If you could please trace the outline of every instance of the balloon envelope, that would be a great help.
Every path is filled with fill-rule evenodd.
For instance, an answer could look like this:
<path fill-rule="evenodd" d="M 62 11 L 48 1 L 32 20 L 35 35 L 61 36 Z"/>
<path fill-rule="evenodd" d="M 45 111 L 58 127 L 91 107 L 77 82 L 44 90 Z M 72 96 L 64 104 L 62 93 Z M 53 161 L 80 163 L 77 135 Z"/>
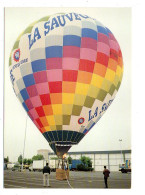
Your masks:
<path fill-rule="evenodd" d="M 58 156 L 61 156 L 68 151 L 71 146 L 80 142 L 80 141 L 100 119 L 112 102 L 120 86 L 123 73 L 123 65 L 122 56 L 119 44 L 110 30 L 106 27 L 96 20 L 85 15 L 74 13 L 68 13 L 66 14 L 58 14 L 43 18 L 29 26 L 17 39 L 12 50 L 9 61 L 10 75 L 15 93 L 26 111 L 34 123 L 49 143 L 51 147 Z"/>

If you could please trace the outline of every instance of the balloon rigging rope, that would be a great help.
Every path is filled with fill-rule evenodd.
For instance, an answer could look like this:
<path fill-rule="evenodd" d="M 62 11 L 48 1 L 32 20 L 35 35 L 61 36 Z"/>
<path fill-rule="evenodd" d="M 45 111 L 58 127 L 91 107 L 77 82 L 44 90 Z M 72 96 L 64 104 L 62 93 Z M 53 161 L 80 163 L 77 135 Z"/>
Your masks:
<path fill-rule="evenodd" d="M 65 171 L 67 182 L 71 189 L 72 188 L 73 190 L 73 188 L 69 182 L 68 179 L 66 172 L 66 169 Z"/>

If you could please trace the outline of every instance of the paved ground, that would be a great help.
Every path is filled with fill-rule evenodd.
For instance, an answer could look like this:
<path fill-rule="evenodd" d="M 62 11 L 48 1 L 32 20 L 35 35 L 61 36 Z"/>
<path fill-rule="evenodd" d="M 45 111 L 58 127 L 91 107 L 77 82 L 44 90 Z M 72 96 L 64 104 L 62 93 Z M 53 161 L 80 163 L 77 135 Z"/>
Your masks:
<path fill-rule="evenodd" d="M 4 188 L 44 188 L 43 185 L 43 174 L 40 172 L 28 172 L 30 171 L 21 172 L 8 170 L 4 170 Z M 102 172 L 79 172 L 71 171 L 70 174 L 69 182 L 73 189 L 74 188 L 104 188 L 104 183 L 103 176 Z M 109 188 L 120 189 L 125 189 L 131 188 L 131 174 L 129 173 L 123 174 L 120 172 L 111 172 L 110 176 L 108 180 L 108 184 Z M 57 173 L 51 173 L 50 180 L 50 185 L 51 185 L 50 189 L 55 188 L 70 188 L 69 183 L 68 185 L 67 180 L 63 180 L 63 181 L 56 180 L 55 175 Z"/>

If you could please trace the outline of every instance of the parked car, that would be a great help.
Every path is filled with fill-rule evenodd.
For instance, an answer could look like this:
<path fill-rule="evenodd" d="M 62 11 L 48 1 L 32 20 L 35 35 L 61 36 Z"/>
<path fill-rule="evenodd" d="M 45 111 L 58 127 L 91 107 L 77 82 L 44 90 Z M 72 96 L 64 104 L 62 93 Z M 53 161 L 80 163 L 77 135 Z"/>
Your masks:
<path fill-rule="evenodd" d="M 12 171 L 20 171 L 21 173 L 21 166 L 19 165 L 15 165 L 17 166 L 12 167 Z"/>
<path fill-rule="evenodd" d="M 131 164 L 130 160 L 125 160 L 127 161 L 123 164 L 120 164 L 119 167 L 119 171 L 123 172 L 121 173 L 126 173 L 131 172 Z"/>

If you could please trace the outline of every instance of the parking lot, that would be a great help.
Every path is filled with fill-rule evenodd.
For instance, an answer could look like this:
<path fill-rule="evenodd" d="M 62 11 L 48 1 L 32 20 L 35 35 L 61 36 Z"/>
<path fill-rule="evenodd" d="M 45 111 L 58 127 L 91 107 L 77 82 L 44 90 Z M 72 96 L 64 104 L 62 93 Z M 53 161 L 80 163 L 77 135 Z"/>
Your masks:
<path fill-rule="evenodd" d="M 70 171 L 70 175 L 69 180 L 70 186 L 67 181 L 68 180 L 59 181 L 61 180 L 56 180 L 56 173 L 51 173 L 50 178 L 50 183 L 51 187 L 47 189 L 58 188 L 104 188 L 104 181 L 102 172 L 80 172 Z M 44 188 L 43 185 L 43 174 L 40 172 L 30 172 L 27 170 L 23 172 L 13 171 L 9 170 L 5 170 L 4 173 L 4 188 Z M 126 189 L 131 188 L 131 173 L 122 174 L 121 172 L 111 172 L 110 176 L 108 180 L 108 186 L 109 188 L 120 189 Z"/>

